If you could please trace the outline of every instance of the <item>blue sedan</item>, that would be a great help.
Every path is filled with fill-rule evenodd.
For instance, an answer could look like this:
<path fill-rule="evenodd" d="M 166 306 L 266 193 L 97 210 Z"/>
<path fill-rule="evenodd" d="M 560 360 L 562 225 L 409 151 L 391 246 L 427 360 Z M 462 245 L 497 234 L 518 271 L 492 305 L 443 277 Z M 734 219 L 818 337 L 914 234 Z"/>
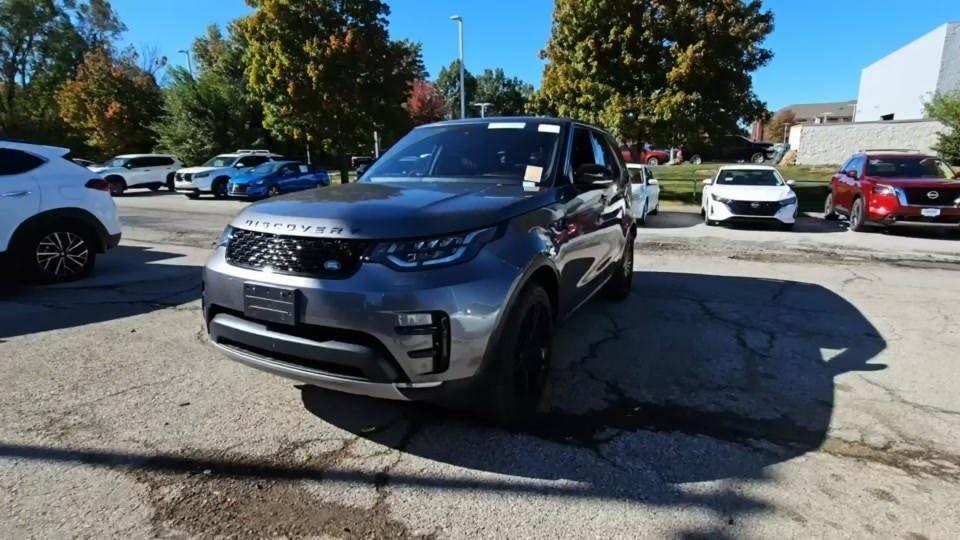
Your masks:
<path fill-rule="evenodd" d="M 255 199 L 275 196 L 281 194 L 327 186 L 330 182 L 329 176 L 326 170 L 314 168 L 310 165 L 294 161 L 273 161 L 267 162 L 231 179 L 227 187 L 228 196 Z"/>

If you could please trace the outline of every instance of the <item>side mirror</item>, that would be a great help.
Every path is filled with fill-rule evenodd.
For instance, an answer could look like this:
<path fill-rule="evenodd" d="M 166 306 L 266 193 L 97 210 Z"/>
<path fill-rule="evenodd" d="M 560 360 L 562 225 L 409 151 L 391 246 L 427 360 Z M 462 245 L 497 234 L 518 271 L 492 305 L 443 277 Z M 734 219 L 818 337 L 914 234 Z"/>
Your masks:
<path fill-rule="evenodd" d="M 246 168 L 246 165 L 242 163 L 237 163 L 235 166 L 235 168 L 240 169 Z"/>
<path fill-rule="evenodd" d="M 955 179 L 960 179 L 960 172 L 957 172 L 954 176 Z"/>
<path fill-rule="evenodd" d="M 793 180 L 787 180 L 786 183 L 789 186 L 795 186 L 796 182 Z"/>
<path fill-rule="evenodd" d="M 129 162 L 126 163 L 122 166 L 127 169 L 132 169 L 134 168 L 133 163 Z"/>
<path fill-rule="evenodd" d="M 589 163 L 578 166 L 574 173 L 574 183 L 582 186 L 609 185 L 613 180 L 611 172 L 608 168 L 602 165 Z"/>
<path fill-rule="evenodd" d="M 858 175 L 856 171 L 854 170 L 849 170 L 845 172 L 846 176 L 852 179 L 857 179 Z"/>
<path fill-rule="evenodd" d="M 648 181 L 648 185 L 659 185 L 659 181 L 657 179 L 653 178 Z"/>
<path fill-rule="evenodd" d="M 711 178 L 706 178 L 708 179 L 704 179 L 701 183 L 706 186 L 706 185 L 710 185 L 713 183 L 713 179 Z"/>

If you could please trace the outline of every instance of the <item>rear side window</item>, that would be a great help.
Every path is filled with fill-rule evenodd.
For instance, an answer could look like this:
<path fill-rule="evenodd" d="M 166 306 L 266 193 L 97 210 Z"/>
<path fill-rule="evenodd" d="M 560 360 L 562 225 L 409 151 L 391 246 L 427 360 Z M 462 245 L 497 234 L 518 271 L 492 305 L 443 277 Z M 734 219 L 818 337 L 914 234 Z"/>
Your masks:
<path fill-rule="evenodd" d="M 240 159 L 239 163 L 244 165 L 250 167 L 256 166 L 269 161 L 269 158 L 264 156 L 248 156 Z"/>
<path fill-rule="evenodd" d="M 19 150 L 0 148 L 0 176 L 6 176 L 20 174 L 28 172 L 41 166 L 45 161 L 40 158 Z"/>

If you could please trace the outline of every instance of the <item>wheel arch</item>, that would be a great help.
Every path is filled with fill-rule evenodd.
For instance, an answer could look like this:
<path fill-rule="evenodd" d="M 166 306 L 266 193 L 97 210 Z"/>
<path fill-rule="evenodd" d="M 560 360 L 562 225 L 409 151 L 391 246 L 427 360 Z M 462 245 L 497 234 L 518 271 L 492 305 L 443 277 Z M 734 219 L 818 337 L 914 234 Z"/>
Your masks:
<path fill-rule="evenodd" d="M 9 243 L 11 249 L 17 249 L 22 241 L 30 232 L 45 227 L 65 223 L 75 223 L 88 230 L 91 234 L 95 243 L 94 247 L 98 253 L 105 253 L 107 246 L 109 233 L 101 222 L 90 212 L 82 208 L 70 207 L 47 210 L 34 215 L 21 223 L 14 232 Z"/>
<path fill-rule="evenodd" d="M 125 178 L 121 174 L 112 173 L 104 176 L 104 180 L 108 181 L 115 180 L 119 180 L 126 187 L 128 184 Z"/>

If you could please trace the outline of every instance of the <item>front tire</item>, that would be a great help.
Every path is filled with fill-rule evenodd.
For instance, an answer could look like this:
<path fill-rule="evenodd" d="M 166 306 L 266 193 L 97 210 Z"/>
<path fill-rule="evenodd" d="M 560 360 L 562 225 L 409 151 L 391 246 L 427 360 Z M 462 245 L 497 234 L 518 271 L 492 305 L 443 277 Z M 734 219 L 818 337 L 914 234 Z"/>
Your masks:
<path fill-rule="evenodd" d="M 214 181 L 211 186 L 211 190 L 213 195 L 215 199 L 225 199 L 227 196 L 227 190 L 228 180 L 225 178 L 219 178 Z"/>
<path fill-rule="evenodd" d="M 850 222 L 849 229 L 855 232 L 865 232 L 868 228 L 865 222 L 864 204 L 862 198 L 857 198 L 853 203 L 850 214 Z"/>
<path fill-rule="evenodd" d="M 115 197 L 123 194 L 126 190 L 127 186 L 124 180 L 120 177 L 113 176 L 115 177 L 109 177 L 105 179 L 108 183 L 110 187 L 109 191 L 111 195 Z"/>
<path fill-rule="evenodd" d="M 616 301 L 622 301 L 628 297 L 632 288 L 634 264 L 634 242 L 635 236 L 631 233 L 627 239 L 627 243 L 623 254 L 620 261 L 615 268 L 614 274 L 607 283 L 604 291 L 607 297 Z"/>
<path fill-rule="evenodd" d="M 66 223 L 65 224 L 43 227 L 28 234 L 18 250 L 22 272 L 26 278 L 45 283 L 55 283 L 71 281 L 85 277 L 93 271 L 97 254 L 93 236 L 86 228 L 76 224 Z"/>
<path fill-rule="evenodd" d="M 750 159 L 751 162 L 755 164 L 762 164 L 765 160 L 766 158 L 764 154 L 758 152 L 758 153 L 753 154 Z"/>
<path fill-rule="evenodd" d="M 170 192 L 174 192 L 175 190 L 175 174 L 170 172 L 167 176 L 165 185 Z"/>
<path fill-rule="evenodd" d="M 660 163 L 658 158 L 654 157 L 650 157 L 647 161 L 646 163 L 651 166 L 658 166 Z"/>
<path fill-rule="evenodd" d="M 699 155 L 694 155 L 689 159 L 689 163 L 693 165 L 701 165 L 703 162 L 702 157 Z"/>
<path fill-rule="evenodd" d="M 280 193 L 278 187 L 275 185 L 273 185 L 268 188 L 266 196 L 269 198 L 275 197 L 279 195 Z"/>
<path fill-rule="evenodd" d="M 648 212 L 648 201 L 645 201 L 640 216 L 636 219 L 637 225 L 644 226 L 646 223 L 646 219 Z"/>
<path fill-rule="evenodd" d="M 504 322 L 504 333 L 497 344 L 486 386 L 490 391 L 482 412 L 493 421 L 506 426 L 521 427 L 531 425 L 545 407 L 552 354 L 554 321 L 552 304 L 548 294 L 539 284 L 532 283 L 526 286 Z"/>

